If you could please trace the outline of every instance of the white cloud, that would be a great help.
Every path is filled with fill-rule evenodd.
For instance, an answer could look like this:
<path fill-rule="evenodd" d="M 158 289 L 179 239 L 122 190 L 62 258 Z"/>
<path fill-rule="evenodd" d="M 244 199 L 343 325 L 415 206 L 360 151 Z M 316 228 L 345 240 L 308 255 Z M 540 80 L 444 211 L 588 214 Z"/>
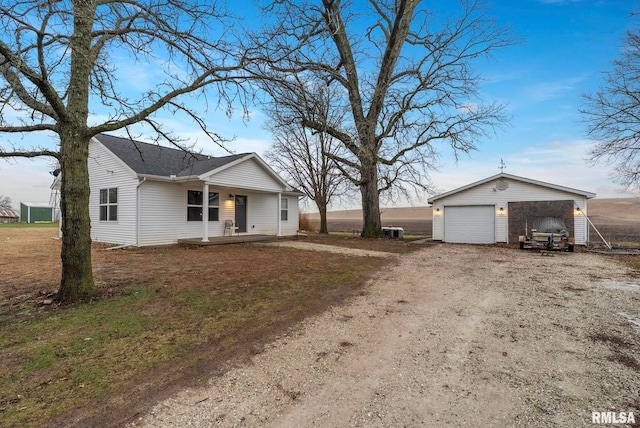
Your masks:
<path fill-rule="evenodd" d="M 583 76 L 576 76 L 552 81 L 541 81 L 525 88 L 524 93 L 528 99 L 534 102 L 540 102 L 547 101 L 558 98 L 569 92 L 574 92 L 579 85 L 587 79 Z"/>

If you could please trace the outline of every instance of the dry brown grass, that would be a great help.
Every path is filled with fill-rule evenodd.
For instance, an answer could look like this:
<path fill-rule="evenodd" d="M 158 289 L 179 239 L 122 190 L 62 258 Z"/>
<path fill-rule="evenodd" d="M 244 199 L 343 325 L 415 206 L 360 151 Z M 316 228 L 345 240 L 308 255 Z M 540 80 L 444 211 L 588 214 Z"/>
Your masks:
<path fill-rule="evenodd" d="M 0 322 L 0 367 L 9 369 L 0 371 L 0 426 L 35 426 L 44 420 L 68 421 L 71 416 L 88 425 L 118 425 L 159 398 L 186 385 L 194 385 L 233 363 L 247 358 L 275 336 L 286 333 L 295 323 L 332 305 L 341 304 L 353 294 L 364 292 L 363 287 L 374 272 L 385 265 L 386 259 L 325 253 L 320 257 L 314 252 L 252 244 L 240 244 L 204 247 L 171 245 L 107 251 L 104 245 L 94 245 L 92 252 L 95 279 L 100 291 L 100 299 L 88 305 L 70 306 L 42 306 L 43 297 L 57 289 L 60 275 L 60 240 L 54 239 L 57 229 L 0 229 Z M 393 252 L 406 252 L 417 248 L 405 242 L 388 240 L 365 240 L 358 237 L 324 236 L 313 234 L 299 238 L 320 243 Z"/>
<path fill-rule="evenodd" d="M 314 224 L 310 217 L 310 215 L 305 213 L 301 213 L 299 216 L 299 230 L 306 231 L 310 231 L 308 232 L 314 231 Z"/>

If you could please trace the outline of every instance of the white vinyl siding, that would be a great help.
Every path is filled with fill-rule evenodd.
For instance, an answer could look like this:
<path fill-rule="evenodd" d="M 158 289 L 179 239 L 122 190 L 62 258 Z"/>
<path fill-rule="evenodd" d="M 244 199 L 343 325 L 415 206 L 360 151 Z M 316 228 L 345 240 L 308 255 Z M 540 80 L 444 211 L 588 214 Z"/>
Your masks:
<path fill-rule="evenodd" d="M 587 209 L 587 199 L 585 198 L 576 196 L 574 200 L 575 205 L 574 210 L 574 233 L 575 243 L 580 245 L 584 245 L 589 242 L 589 225 L 585 217 L 588 216 Z M 580 212 L 575 210 L 576 207 L 580 208 Z"/>
<path fill-rule="evenodd" d="M 188 188 L 180 184 L 151 181 L 147 180 L 139 188 L 140 206 L 139 230 L 140 240 L 139 245 L 157 245 L 173 243 L 182 238 L 194 238 L 202 236 L 203 227 L 202 222 L 187 221 L 187 190 L 197 190 L 202 191 L 202 187 L 197 188 L 193 187 Z M 210 222 L 209 231 L 211 236 L 222 235 L 222 229 L 217 233 L 217 222 Z"/>
<path fill-rule="evenodd" d="M 560 190 L 512 179 L 504 179 L 509 185 L 505 191 L 496 189 L 496 179 L 433 201 L 433 240 L 445 240 L 445 221 L 444 208 L 451 206 L 485 206 L 492 205 L 495 209 L 495 242 L 508 242 L 508 202 L 529 201 L 549 201 L 572 200 L 586 213 L 587 200 L 583 195 L 575 194 Z M 588 225 L 583 215 L 574 211 L 574 235 L 576 244 L 583 245 L 588 241 Z M 503 207 L 502 213 L 498 210 Z"/>
<path fill-rule="evenodd" d="M 258 162 L 253 159 L 249 159 L 212 175 L 206 180 L 215 186 L 228 187 L 241 186 L 242 189 L 253 190 L 280 192 L 282 191 L 282 184 L 280 183 L 261 166 Z"/>
<path fill-rule="evenodd" d="M 91 239 L 97 242 L 136 245 L 136 188 L 138 181 L 134 172 L 101 144 L 92 141 L 89 146 L 89 154 L 88 163 L 90 182 L 90 194 L 89 207 L 91 223 Z M 100 189 L 109 189 L 117 187 L 117 221 L 100 221 Z"/>
<path fill-rule="evenodd" d="M 287 200 L 287 207 L 288 205 L 287 214 L 288 218 L 287 221 L 281 221 L 281 236 L 289 236 L 296 235 L 299 229 L 299 219 L 298 202 L 298 198 L 294 196 L 287 196 L 282 198 Z"/>
<path fill-rule="evenodd" d="M 493 206 L 446 206 L 444 209 L 444 242 L 453 243 L 462 243 L 485 244 L 495 243 L 495 215 Z"/>
<path fill-rule="evenodd" d="M 497 206 L 497 205 L 493 207 L 494 209 L 494 217 L 495 221 L 494 232 L 494 242 L 500 242 L 507 243 L 509 238 L 508 211 L 508 205 L 502 206 L 503 205 Z"/>

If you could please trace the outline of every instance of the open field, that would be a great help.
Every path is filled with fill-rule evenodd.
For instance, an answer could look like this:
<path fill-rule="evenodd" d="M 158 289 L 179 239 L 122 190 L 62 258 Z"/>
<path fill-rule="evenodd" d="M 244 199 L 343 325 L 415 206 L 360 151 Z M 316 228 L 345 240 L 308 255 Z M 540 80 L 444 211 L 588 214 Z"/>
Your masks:
<path fill-rule="evenodd" d="M 588 207 L 589 217 L 606 240 L 615 243 L 622 244 L 627 243 L 640 244 L 640 198 L 627 198 L 625 199 L 600 199 L 590 200 Z M 600 240 L 595 232 L 591 232 L 591 237 L 593 241 Z"/>
<path fill-rule="evenodd" d="M 620 244 L 634 243 L 640 245 L 640 198 L 621 198 L 617 199 L 593 199 L 588 201 L 588 213 L 591 220 L 607 241 Z M 431 236 L 432 226 L 432 211 L 430 206 L 418 207 L 382 208 L 382 220 L 383 226 L 391 225 L 404 227 L 406 234 Z M 348 232 L 361 229 L 362 225 L 361 213 L 359 209 L 328 212 L 328 226 L 330 232 Z M 601 241 L 596 232 L 591 228 L 591 242 L 596 243 Z M 310 218 L 317 225 L 317 214 L 309 214 Z"/>

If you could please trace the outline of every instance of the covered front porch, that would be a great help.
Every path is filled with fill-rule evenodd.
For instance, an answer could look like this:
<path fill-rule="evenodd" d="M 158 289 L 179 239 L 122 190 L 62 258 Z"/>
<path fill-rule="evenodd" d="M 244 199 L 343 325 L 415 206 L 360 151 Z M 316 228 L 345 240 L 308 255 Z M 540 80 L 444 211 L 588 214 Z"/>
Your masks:
<path fill-rule="evenodd" d="M 283 222 L 282 218 L 283 198 L 287 204 L 284 192 L 250 188 L 242 186 L 217 185 L 209 181 L 203 181 L 202 186 L 202 195 L 209 195 L 209 198 L 202 198 L 201 207 L 196 207 L 201 214 L 202 221 L 201 238 L 203 242 L 228 235 L 233 238 L 239 236 L 246 238 L 246 234 L 260 236 L 282 236 L 291 233 L 283 232 Z"/>
<path fill-rule="evenodd" d="M 190 238 L 178 239 L 178 244 L 185 245 L 191 245 L 204 246 L 219 245 L 243 243 L 256 242 L 266 242 L 273 241 L 284 238 L 280 236 L 261 234 L 248 234 L 246 235 L 220 236 L 209 237 L 205 242 L 201 237 L 195 238 Z"/>

